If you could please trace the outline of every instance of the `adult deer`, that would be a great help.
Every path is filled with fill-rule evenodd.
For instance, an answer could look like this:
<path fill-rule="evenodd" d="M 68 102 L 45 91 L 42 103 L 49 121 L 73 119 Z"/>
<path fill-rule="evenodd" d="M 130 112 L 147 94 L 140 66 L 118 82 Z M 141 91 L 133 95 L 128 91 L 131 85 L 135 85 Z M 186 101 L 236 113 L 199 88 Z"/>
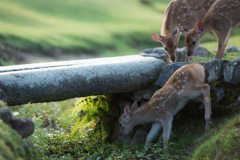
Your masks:
<path fill-rule="evenodd" d="M 180 35 L 181 32 L 179 31 L 178 27 L 179 23 L 185 31 L 187 31 L 195 26 L 195 23 L 199 21 L 206 13 L 211 6 L 215 1 L 216 0 L 175 0 L 170 2 L 165 11 L 163 19 L 163 23 L 161 31 L 161 35 L 153 33 L 151 33 L 152 38 L 156 41 L 161 42 L 167 53 L 168 54 L 171 61 L 176 62 L 177 58 L 177 47 Z M 187 61 L 189 61 L 188 59 L 187 57 Z"/>
<path fill-rule="evenodd" d="M 199 64 L 190 64 L 182 67 L 175 72 L 166 83 L 163 87 L 155 92 L 150 100 L 140 107 L 137 106 L 137 102 L 133 103 L 131 110 L 127 104 L 124 109 L 124 113 L 120 116 L 119 120 L 120 128 L 120 136 L 123 137 L 131 131 L 134 126 L 141 124 L 152 123 L 152 127 L 148 135 L 145 143 L 145 147 L 152 141 L 157 134 L 159 130 L 163 127 L 163 135 L 164 149 L 166 149 L 170 134 L 172 124 L 173 116 L 180 110 L 185 106 L 189 99 L 195 99 L 205 104 L 205 117 L 206 123 L 205 128 L 208 132 L 212 123 L 210 116 L 211 116 L 211 109 L 210 88 L 208 84 L 203 84 L 205 79 L 205 71 L 203 66 Z"/>
<path fill-rule="evenodd" d="M 186 50 L 188 55 L 192 55 L 194 51 L 199 44 L 201 39 L 205 34 L 211 30 L 212 30 L 215 35 L 217 36 L 218 40 L 218 49 L 216 54 L 215 59 L 222 59 L 223 54 L 228 41 L 230 35 L 230 31 L 232 27 L 239 25 L 240 21 L 239 10 L 240 12 L 240 1 L 238 0 L 217 0 L 212 6 L 206 14 L 195 26 L 195 27 L 188 31 L 187 33 L 186 32 L 182 26 L 178 26 L 183 33 L 186 33 L 186 37 L 185 38 Z"/>

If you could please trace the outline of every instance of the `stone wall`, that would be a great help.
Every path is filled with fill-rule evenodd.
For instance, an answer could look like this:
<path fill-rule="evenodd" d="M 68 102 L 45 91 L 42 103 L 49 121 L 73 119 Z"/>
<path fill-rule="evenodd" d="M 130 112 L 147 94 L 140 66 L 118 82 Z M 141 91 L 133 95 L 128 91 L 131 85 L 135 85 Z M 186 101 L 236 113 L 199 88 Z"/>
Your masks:
<path fill-rule="evenodd" d="M 235 103 L 240 104 L 240 59 L 232 61 L 214 59 L 206 63 L 201 63 L 205 68 L 206 78 L 205 83 L 209 83 L 211 89 L 212 107 L 218 106 L 218 102 L 224 103 L 227 107 L 226 99 L 229 101 L 230 98 Z M 111 109 L 112 117 L 116 118 L 116 120 L 112 137 L 112 140 L 117 140 L 120 138 L 118 137 L 119 129 L 118 118 L 123 112 L 124 107 L 127 105 L 131 106 L 135 100 L 140 106 L 149 100 L 155 91 L 163 87 L 172 74 L 179 68 L 189 63 L 177 63 L 169 64 L 163 67 L 162 68 L 159 74 L 158 80 L 150 87 L 146 89 L 141 90 L 134 92 L 117 94 L 113 95 L 115 101 L 111 101 Z M 132 132 L 125 137 L 119 139 L 125 143 L 130 143 L 130 145 L 135 145 L 144 144 L 148 133 L 151 127 L 151 124 L 148 125 L 140 126 L 134 128 Z M 164 51 L 160 49 L 149 49 L 140 53 L 142 54 L 147 51 L 148 53 L 144 56 L 153 56 L 157 58 L 161 58 L 164 57 L 164 61 L 167 61 L 166 57 L 157 52 Z M 199 110 L 203 110 L 204 108 L 203 104 L 196 104 L 199 105 L 195 107 L 196 113 Z M 232 95 L 236 97 L 228 97 Z M 204 122 L 204 115 L 202 115 L 203 119 Z M 156 56 L 161 55 L 158 57 Z"/>

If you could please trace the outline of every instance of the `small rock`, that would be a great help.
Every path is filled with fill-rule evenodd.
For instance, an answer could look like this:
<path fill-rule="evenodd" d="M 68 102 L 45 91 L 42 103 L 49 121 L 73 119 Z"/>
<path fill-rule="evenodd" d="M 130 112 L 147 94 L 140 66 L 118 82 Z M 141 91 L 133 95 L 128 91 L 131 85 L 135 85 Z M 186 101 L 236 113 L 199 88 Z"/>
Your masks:
<path fill-rule="evenodd" d="M 210 86 L 213 88 L 214 92 L 217 97 L 216 103 L 217 102 L 219 102 L 225 95 L 225 93 L 223 89 L 218 87 L 216 87 L 213 85 Z"/>
<path fill-rule="evenodd" d="M 134 92 L 131 97 L 131 100 L 135 101 L 139 101 L 143 99 L 147 99 L 147 100 L 151 99 L 151 98 L 155 91 L 159 89 L 159 87 L 155 85 L 152 85 L 150 88 Z"/>
<path fill-rule="evenodd" d="M 167 53 L 163 47 L 156 47 L 158 48 L 154 48 L 146 49 L 140 52 L 139 54 L 143 56 L 154 57 L 160 59 L 162 59 L 166 64 L 170 64 L 171 62 Z M 186 47 L 182 48 L 177 48 L 177 62 L 181 62 L 186 61 L 187 56 L 186 55 Z M 194 50 L 193 56 L 201 56 L 205 57 L 210 55 L 210 52 L 206 49 L 204 47 L 198 46 L 195 51 Z"/>
<path fill-rule="evenodd" d="M 157 86 L 162 87 L 163 87 L 168 80 L 176 70 L 185 65 L 190 64 L 189 62 L 184 63 L 180 62 L 181 63 L 176 63 L 170 64 L 166 66 L 163 67 L 159 77 L 158 78 L 157 82 L 156 83 Z"/>
<path fill-rule="evenodd" d="M 202 102 L 198 107 L 199 110 L 201 110 L 205 108 L 204 104 Z"/>
<path fill-rule="evenodd" d="M 130 143 L 131 146 L 136 145 L 140 145 L 145 144 L 147 135 L 148 135 L 148 132 L 143 129 L 143 127 L 139 127 L 135 134 L 134 134 L 133 138 Z"/>
<path fill-rule="evenodd" d="M 235 46 L 230 46 L 226 47 L 225 51 L 228 52 L 240 52 Z"/>
<path fill-rule="evenodd" d="M 23 144 L 23 145 L 25 149 L 33 147 L 33 143 L 32 142 L 29 138 L 29 137 L 25 138 L 24 137 Z"/>
<path fill-rule="evenodd" d="M 127 105 L 129 105 L 130 109 L 131 107 L 133 102 L 131 101 L 119 101 L 119 106 L 121 111 L 121 115 L 124 111 L 124 107 Z"/>
<path fill-rule="evenodd" d="M 186 53 L 186 47 L 182 48 L 179 49 L 178 47 L 177 52 L 177 62 L 181 62 L 186 61 L 187 56 Z"/>
<path fill-rule="evenodd" d="M 163 47 L 156 47 L 158 48 L 154 48 L 146 49 L 140 52 L 139 55 L 141 55 L 147 57 L 154 57 L 158 59 L 162 59 L 166 64 L 170 64 L 171 62 L 171 60 L 170 60 L 168 55 Z"/>
<path fill-rule="evenodd" d="M 17 119 L 10 119 L 9 122 L 10 126 L 19 133 L 22 137 L 23 138 L 25 138 L 29 136 L 34 132 L 35 126 L 34 122 L 32 120 L 26 119 L 21 119 L 15 118 Z"/>
<path fill-rule="evenodd" d="M 5 108 L 0 108 L 0 117 L 3 121 L 5 124 L 9 124 L 9 120 L 14 118 L 13 114 L 12 113 L 9 109 L 10 108 L 3 107 Z"/>
<path fill-rule="evenodd" d="M 223 69 L 226 64 L 230 62 L 229 61 L 217 59 L 214 59 L 209 61 L 203 65 L 205 67 L 206 73 L 206 79 L 208 83 L 211 82 L 217 81 L 218 80 L 222 80 L 223 74 Z"/>
<path fill-rule="evenodd" d="M 207 57 L 210 55 L 210 51 L 209 51 L 205 48 L 201 46 L 198 46 L 194 51 L 192 56 Z M 181 59 L 177 60 L 180 62 L 183 62 L 181 61 L 185 59 L 184 58 L 186 58 L 186 47 L 182 47 L 184 48 L 177 49 L 177 52 L 180 56 L 181 54 L 183 58 Z"/>
<path fill-rule="evenodd" d="M 240 83 L 240 59 L 236 59 L 238 60 L 235 60 L 231 62 L 226 64 L 223 70 L 224 81 L 228 82 L 232 84 L 236 85 Z"/>
<path fill-rule="evenodd" d="M 205 48 L 201 46 L 198 46 L 195 50 L 193 54 L 193 56 L 206 57 L 208 57 L 210 55 L 210 51 L 209 51 Z"/>
<path fill-rule="evenodd" d="M 123 142 L 125 144 L 130 144 L 133 138 L 134 134 L 135 134 L 137 129 L 138 129 L 138 126 L 136 126 L 132 129 L 134 130 L 132 130 L 124 137 L 119 137 L 119 140 Z"/>
<path fill-rule="evenodd" d="M 237 101 L 239 104 L 240 102 L 240 96 L 239 94 Z"/>
<path fill-rule="evenodd" d="M 6 103 L 7 103 L 7 96 L 6 96 L 5 92 L 3 92 L 0 88 L 0 100 Z"/>

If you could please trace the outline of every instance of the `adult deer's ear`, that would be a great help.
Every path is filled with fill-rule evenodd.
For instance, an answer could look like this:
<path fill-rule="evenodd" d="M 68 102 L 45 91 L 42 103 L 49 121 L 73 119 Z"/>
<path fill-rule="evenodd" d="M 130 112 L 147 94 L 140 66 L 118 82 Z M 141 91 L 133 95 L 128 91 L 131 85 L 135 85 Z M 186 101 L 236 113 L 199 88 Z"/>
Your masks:
<path fill-rule="evenodd" d="M 196 34 L 200 34 L 203 30 L 203 28 L 202 23 L 199 23 L 196 30 Z"/>
<path fill-rule="evenodd" d="M 164 37 L 161 36 L 161 35 L 153 33 L 151 33 L 151 37 L 156 41 L 161 42 L 162 41 Z"/>
<path fill-rule="evenodd" d="M 138 108 L 138 105 L 136 100 L 132 105 L 131 110 L 132 111 Z"/>
<path fill-rule="evenodd" d="M 184 30 L 183 27 L 182 28 L 179 24 L 178 26 L 179 30 L 183 33 L 186 34 L 188 32 Z"/>

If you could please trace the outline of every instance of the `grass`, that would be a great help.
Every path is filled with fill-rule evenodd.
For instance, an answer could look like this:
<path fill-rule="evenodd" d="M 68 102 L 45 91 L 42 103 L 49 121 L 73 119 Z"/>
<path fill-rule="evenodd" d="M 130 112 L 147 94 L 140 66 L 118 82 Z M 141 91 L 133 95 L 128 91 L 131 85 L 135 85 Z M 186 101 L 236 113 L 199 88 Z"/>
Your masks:
<path fill-rule="evenodd" d="M 216 132 L 211 137 L 205 140 L 205 143 L 202 143 L 195 151 L 192 158 L 195 159 L 224 159 L 231 160 L 236 159 L 236 160 L 240 158 L 239 149 L 240 151 L 240 145 L 239 147 L 240 139 L 240 115 L 236 115 L 236 116 L 227 121 L 223 124 L 219 126 L 219 128 L 212 131 L 210 132 Z M 206 138 L 207 136 L 203 137 Z"/>
<path fill-rule="evenodd" d="M 38 1 L 24 0 L 20 1 L 14 0 L 2 0 L 0 3 L 0 19 L 1 23 L 0 30 L 1 37 L 0 42 L 25 49 L 40 46 L 44 48 L 57 47 L 71 50 L 78 49 L 97 49 L 102 47 L 111 46 L 117 49 L 121 49 L 123 47 L 129 47 L 129 43 L 134 43 L 134 39 L 143 38 L 148 38 L 148 40 L 140 40 L 144 42 L 152 40 L 151 39 L 149 32 L 159 32 L 160 25 L 162 21 L 163 12 L 169 1 L 165 0 L 160 2 L 156 0 L 148 0 L 152 7 L 143 4 L 137 0 L 129 1 L 125 0 L 119 1 L 77 1 L 73 0 L 65 1 L 53 0 L 49 2 L 45 0 Z"/>
<path fill-rule="evenodd" d="M 0 0 L 0 43 L 10 45 L 25 50 L 30 50 L 33 54 L 40 51 L 43 52 L 53 48 L 59 48 L 67 50 L 69 52 L 74 52 L 79 53 L 88 51 L 91 52 L 99 52 L 104 57 L 137 54 L 143 49 L 161 46 L 161 44 L 153 41 L 149 34 L 152 32 L 159 33 L 162 24 L 164 11 L 170 0 L 138 0 L 126 1 L 128 0 L 116 1 L 104 0 L 98 1 L 89 1 L 85 0 L 79 1 L 73 0 L 65 1 L 53 0 L 49 1 L 45 0 L 36 1 L 26 0 Z M 217 50 L 216 38 L 211 32 L 202 39 L 202 45 L 209 50 Z M 235 27 L 232 31 L 231 37 L 228 44 L 239 47 L 237 41 L 240 35 L 239 28 Z M 178 47 L 184 47 L 184 36 L 182 34 Z"/>
<path fill-rule="evenodd" d="M 137 159 L 197 159 L 212 159 L 217 156 L 221 158 L 232 159 L 240 155 L 236 152 L 240 149 L 235 145 L 239 140 L 239 129 L 240 120 L 239 109 L 227 109 L 222 112 L 222 109 L 213 109 L 213 121 L 215 126 L 207 133 L 204 132 L 205 123 L 203 109 L 201 115 L 196 115 L 195 111 L 191 109 L 192 104 L 185 108 L 179 112 L 186 113 L 179 119 L 174 119 L 172 128 L 173 134 L 170 138 L 168 150 L 162 150 L 163 145 L 162 141 L 158 142 L 156 137 L 148 148 L 144 149 L 143 146 L 130 146 L 117 141 L 113 142 L 103 142 L 100 136 L 89 138 L 88 136 L 92 133 L 92 129 L 80 130 L 74 134 L 70 134 L 80 114 L 72 114 L 74 107 L 74 103 L 79 104 L 79 102 L 74 99 L 66 101 L 23 105 L 19 111 L 20 113 L 19 118 L 30 118 L 35 122 L 36 128 L 34 134 L 30 137 L 34 144 L 34 148 L 26 150 L 28 159 L 71 159 Z M 217 147 L 214 147 L 215 142 L 216 143 L 222 144 Z M 53 119 L 55 123 L 55 128 L 51 124 Z M 233 156 L 228 152 L 233 150 Z M 221 149 L 221 155 L 219 152 Z"/>

